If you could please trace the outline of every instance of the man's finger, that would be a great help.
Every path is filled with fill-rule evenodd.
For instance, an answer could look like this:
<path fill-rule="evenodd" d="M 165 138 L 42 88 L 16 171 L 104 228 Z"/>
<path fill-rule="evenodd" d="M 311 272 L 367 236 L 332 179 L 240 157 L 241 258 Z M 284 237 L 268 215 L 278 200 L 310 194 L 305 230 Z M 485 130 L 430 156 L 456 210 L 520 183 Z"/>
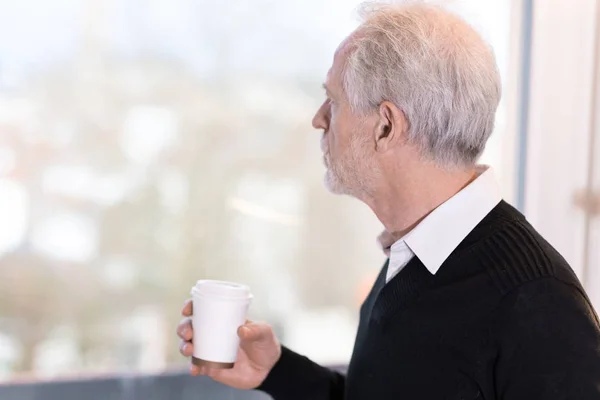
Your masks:
<path fill-rule="evenodd" d="M 182 319 L 177 328 L 177 335 L 182 339 L 186 341 L 188 341 L 192 340 L 193 336 L 193 332 L 192 323 L 190 318 L 186 318 Z"/>
<path fill-rule="evenodd" d="M 193 312 L 193 301 L 190 299 L 188 299 L 184 304 L 184 306 L 182 310 L 182 315 L 187 317 L 192 316 Z"/>
<path fill-rule="evenodd" d="M 191 364 L 190 367 L 190 375 L 195 376 L 201 375 L 200 367 L 193 364 Z"/>
<path fill-rule="evenodd" d="M 266 335 L 267 327 L 261 324 L 257 324 L 249 323 L 251 324 L 246 324 L 238 328 L 238 335 L 241 340 L 248 341 L 256 341 L 260 340 Z"/>
<path fill-rule="evenodd" d="M 182 341 L 180 344 L 180 352 L 183 356 L 188 357 L 192 356 L 193 352 L 193 344 L 189 342 L 185 341 Z"/>
<path fill-rule="evenodd" d="M 218 379 L 219 376 L 222 375 L 223 371 L 225 371 L 225 370 L 213 368 L 209 368 L 207 372 L 207 375 L 213 379 Z"/>

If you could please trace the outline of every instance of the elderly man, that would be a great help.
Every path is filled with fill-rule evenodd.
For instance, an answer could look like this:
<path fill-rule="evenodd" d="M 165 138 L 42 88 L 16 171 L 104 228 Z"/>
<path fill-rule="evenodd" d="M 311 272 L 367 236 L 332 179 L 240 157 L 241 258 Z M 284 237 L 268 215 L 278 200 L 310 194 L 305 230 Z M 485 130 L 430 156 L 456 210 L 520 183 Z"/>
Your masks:
<path fill-rule="evenodd" d="M 417 4 L 398 6 L 384 6 L 368 11 L 362 24 L 338 47 L 324 87 L 328 96 L 314 117 L 313 126 L 323 132 L 321 143 L 327 168 L 326 184 L 333 193 L 352 195 L 369 206 L 385 226 L 389 257 L 361 309 L 358 332 L 347 376 L 331 371 L 280 345 L 268 324 L 249 323 L 238 330 L 241 341 L 238 360 L 232 370 L 214 370 L 192 366 L 192 374 L 204 374 L 231 387 L 264 390 L 277 400 L 318 399 L 465 399 L 600 399 L 600 324 L 581 284 L 563 258 L 537 233 L 520 213 L 502 200 L 491 170 L 476 163 L 493 128 L 500 92 L 500 81 L 493 53 L 474 30 L 458 17 L 430 5 Z M 178 328 L 184 356 L 192 355 L 192 327 L 186 318 Z M 192 310 L 189 302 L 182 312 L 189 317 Z"/>

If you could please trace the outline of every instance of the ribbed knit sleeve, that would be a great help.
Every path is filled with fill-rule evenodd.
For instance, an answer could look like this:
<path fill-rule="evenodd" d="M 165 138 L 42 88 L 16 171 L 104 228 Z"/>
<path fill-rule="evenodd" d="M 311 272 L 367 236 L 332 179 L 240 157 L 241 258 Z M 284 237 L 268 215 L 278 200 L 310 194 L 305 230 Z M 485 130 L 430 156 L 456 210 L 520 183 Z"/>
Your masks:
<path fill-rule="evenodd" d="M 274 400 L 344 400 L 344 391 L 345 377 L 341 374 L 319 365 L 285 347 L 282 347 L 282 354 L 280 359 L 264 382 L 258 389 L 272 396 Z"/>
<path fill-rule="evenodd" d="M 516 288 L 505 297 L 498 316 L 499 328 L 498 332 L 501 351 L 496 368 L 496 386 L 498 399 L 511 400 L 523 399 L 532 400 L 600 400 L 600 325 L 596 316 L 584 293 L 577 286 L 549 277 L 528 282 Z"/>

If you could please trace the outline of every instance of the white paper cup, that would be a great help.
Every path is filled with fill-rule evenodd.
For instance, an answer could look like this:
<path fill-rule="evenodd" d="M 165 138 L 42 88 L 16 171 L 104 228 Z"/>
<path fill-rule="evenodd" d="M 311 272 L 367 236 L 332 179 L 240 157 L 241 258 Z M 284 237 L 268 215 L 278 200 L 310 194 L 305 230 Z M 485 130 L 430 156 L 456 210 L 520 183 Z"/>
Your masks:
<path fill-rule="evenodd" d="M 232 368 L 235 362 L 239 346 L 238 328 L 245 323 L 248 310 L 253 297 L 248 286 L 229 282 L 205 280 L 199 280 L 191 291 L 193 302 L 193 314 L 192 318 L 193 334 L 193 344 L 194 348 L 192 362 L 196 365 L 214 368 Z"/>

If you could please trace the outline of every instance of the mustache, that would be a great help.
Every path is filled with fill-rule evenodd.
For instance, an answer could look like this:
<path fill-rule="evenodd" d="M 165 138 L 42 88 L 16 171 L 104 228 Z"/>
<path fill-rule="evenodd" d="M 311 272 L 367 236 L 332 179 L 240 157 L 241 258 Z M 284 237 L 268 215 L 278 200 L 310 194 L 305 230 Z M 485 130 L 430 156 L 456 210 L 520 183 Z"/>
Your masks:
<path fill-rule="evenodd" d="M 328 153 L 328 146 L 327 142 L 323 136 L 320 141 L 320 148 L 321 150 L 324 154 Z"/>
<path fill-rule="evenodd" d="M 320 144 L 320 148 L 322 152 L 323 162 L 326 168 L 329 168 L 330 163 L 329 162 L 329 151 L 328 146 L 325 139 L 323 138 L 322 137 Z"/>

